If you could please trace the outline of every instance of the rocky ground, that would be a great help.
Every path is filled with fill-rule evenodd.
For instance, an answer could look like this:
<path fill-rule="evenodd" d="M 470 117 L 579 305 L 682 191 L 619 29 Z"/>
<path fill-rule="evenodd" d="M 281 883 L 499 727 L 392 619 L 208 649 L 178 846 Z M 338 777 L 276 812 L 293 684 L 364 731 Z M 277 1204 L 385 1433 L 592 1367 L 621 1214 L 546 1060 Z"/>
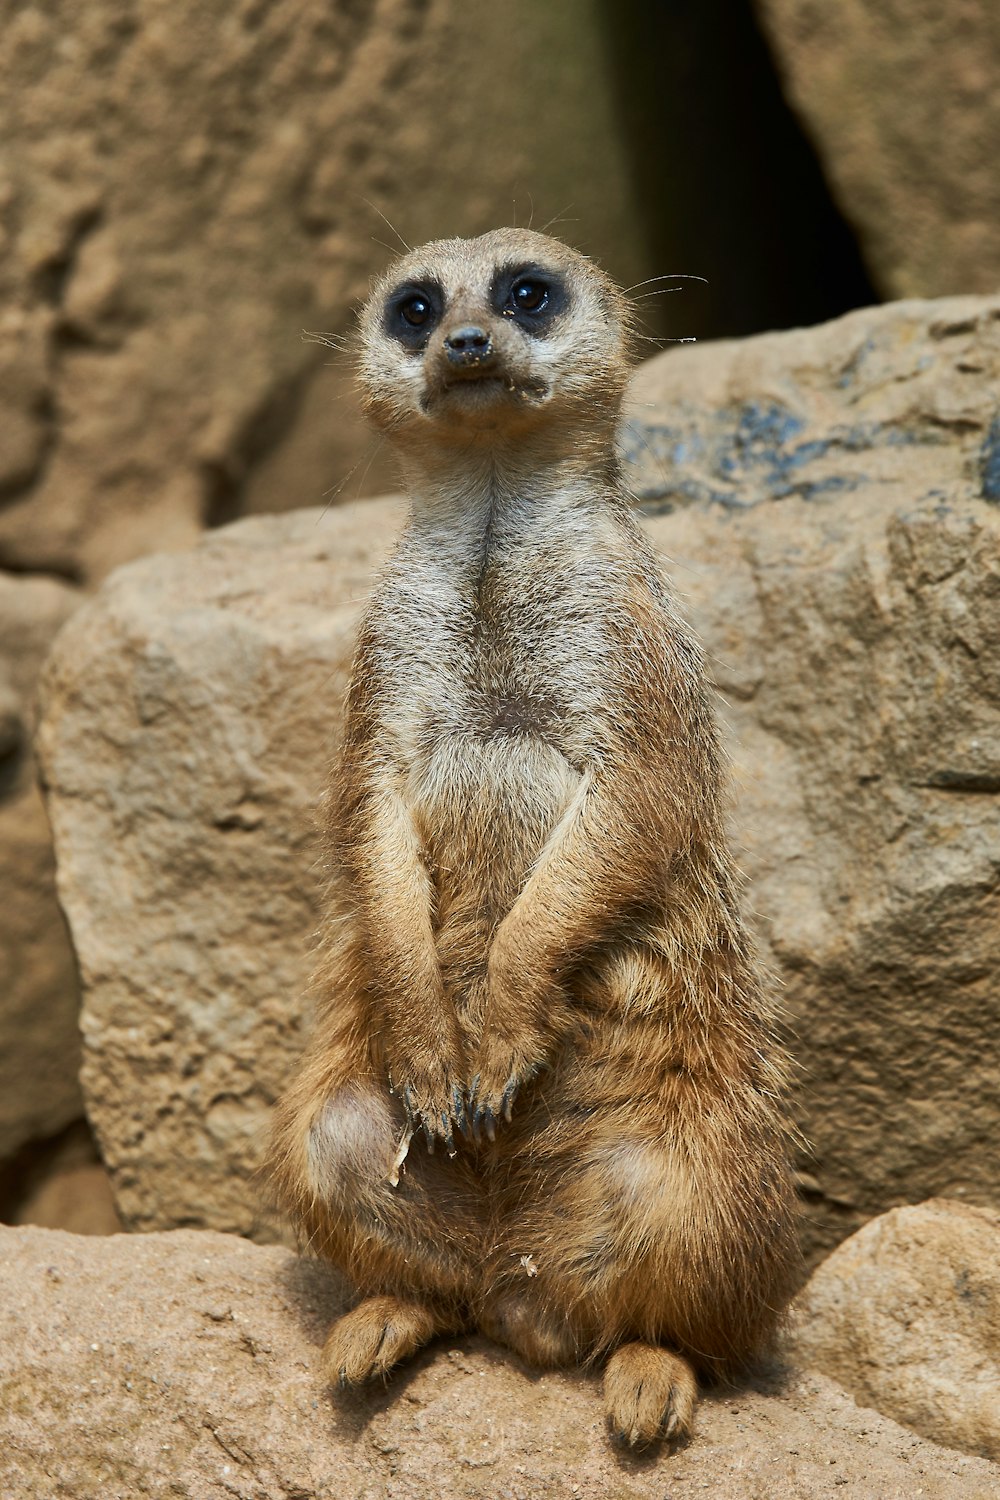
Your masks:
<path fill-rule="evenodd" d="M 598 1381 L 589 1375 L 530 1374 L 503 1351 L 481 1339 L 440 1342 L 389 1382 L 362 1394 L 330 1393 L 318 1379 L 317 1348 L 329 1321 L 344 1304 L 342 1289 L 328 1272 L 277 1247 L 259 1247 L 233 1236 L 185 1231 L 94 1240 L 38 1229 L 0 1230 L 0 1497 L 54 1500 L 237 1497 L 241 1500 L 562 1500 L 815 1500 L 844 1496 L 870 1500 L 993 1500 L 1000 1495 L 1000 1470 L 981 1458 L 940 1448 L 855 1402 L 823 1376 L 778 1370 L 704 1400 L 692 1442 L 677 1453 L 620 1454 L 607 1442 Z"/>
<path fill-rule="evenodd" d="M 840 1382 L 862 1404 L 869 1404 L 938 1442 L 1000 1458 L 1000 1212 L 934 1200 L 922 1205 L 894 1210 L 869 1222 L 822 1263 L 797 1302 L 793 1323 L 795 1354 L 800 1361 Z"/>

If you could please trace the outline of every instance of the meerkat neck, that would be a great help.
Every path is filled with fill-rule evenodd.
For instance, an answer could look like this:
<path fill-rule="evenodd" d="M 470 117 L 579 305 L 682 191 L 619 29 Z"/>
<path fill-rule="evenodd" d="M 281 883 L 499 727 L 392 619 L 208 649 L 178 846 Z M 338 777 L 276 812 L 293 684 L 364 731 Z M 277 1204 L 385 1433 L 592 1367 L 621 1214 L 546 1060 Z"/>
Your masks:
<path fill-rule="evenodd" d="M 502 533 L 527 515 L 551 518 L 607 504 L 609 499 L 624 493 L 620 472 L 610 441 L 595 445 L 592 440 L 568 450 L 547 444 L 511 443 L 506 445 L 454 444 L 402 458 L 403 479 L 411 500 L 411 526 L 423 531 L 463 530 L 468 523 L 485 525 Z"/>

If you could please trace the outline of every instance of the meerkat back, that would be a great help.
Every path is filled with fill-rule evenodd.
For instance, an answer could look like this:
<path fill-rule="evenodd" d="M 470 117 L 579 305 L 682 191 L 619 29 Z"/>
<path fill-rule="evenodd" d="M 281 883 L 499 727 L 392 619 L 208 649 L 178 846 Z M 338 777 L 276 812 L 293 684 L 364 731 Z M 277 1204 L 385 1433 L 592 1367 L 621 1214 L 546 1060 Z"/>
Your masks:
<path fill-rule="evenodd" d="M 360 379 L 369 416 L 395 450 L 411 501 L 408 523 L 360 626 L 341 756 L 331 782 L 330 842 L 334 881 L 318 976 L 316 1029 L 298 1076 L 277 1110 L 271 1166 L 282 1198 L 310 1245 L 343 1268 L 359 1301 L 331 1330 L 324 1357 L 331 1378 L 351 1384 L 383 1373 L 439 1332 L 477 1327 L 539 1367 L 603 1362 L 611 1430 L 631 1444 L 690 1430 L 698 1379 L 732 1375 L 767 1341 L 786 1297 L 795 1256 L 781 1058 L 754 955 L 740 918 L 734 870 L 722 829 L 722 771 L 700 653 L 674 613 L 658 564 L 634 518 L 616 454 L 616 428 L 628 367 L 629 303 L 599 268 L 562 244 L 529 231 L 500 230 L 473 240 L 438 241 L 408 254 L 373 290 L 361 321 Z"/>

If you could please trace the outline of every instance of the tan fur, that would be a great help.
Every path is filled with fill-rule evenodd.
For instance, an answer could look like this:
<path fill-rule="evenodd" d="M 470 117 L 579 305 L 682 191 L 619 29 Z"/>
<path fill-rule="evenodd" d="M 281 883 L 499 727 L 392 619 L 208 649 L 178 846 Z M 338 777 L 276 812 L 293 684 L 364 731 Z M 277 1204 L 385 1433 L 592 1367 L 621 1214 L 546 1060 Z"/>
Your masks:
<path fill-rule="evenodd" d="M 633 518 L 613 445 L 629 358 L 628 302 L 598 267 L 559 243 L 528 231 L 503 230 L 471 241 L 440 241 L 408 254 L 373 291 L 361 324 L 361 380 L 372 418 L 396 448 L 412 499 L 410 520 L 360 629 L 341 760 L 333 776 L 330 827 L 333 875 L 329 923 L 317 983 L 318 1021 L 299 1076 L 278 1107 L 271 1163 L 281 1198 L 311 1246 L 346 1271 L 364 1301 L 330 1333 L 330 1374 L 354 1381 L 382 1371 L 442 1329 L 478 1327 L 537 1365 L 575 1364 L 610 1354 L 605 1387 L 611 1423 L 632 1443 L 689 1430 L 698 1375 L 729 1376 L 765 1342 L 783 1306 L 794 1256 L 780 1056 L 738 906 L 733 866 L 722 831 L 720 760 L 699 651 L 676 618 L 655 558 Z M 520 266 L 556 290 L 539 325 L 497 300 L 496 269 Z M 404 285 L 439 288 L 439 314 L 419 348 L 391 298 Z M 490 336 L 482 364 L 456 366 L 444 340 L 468 324 Z"/>

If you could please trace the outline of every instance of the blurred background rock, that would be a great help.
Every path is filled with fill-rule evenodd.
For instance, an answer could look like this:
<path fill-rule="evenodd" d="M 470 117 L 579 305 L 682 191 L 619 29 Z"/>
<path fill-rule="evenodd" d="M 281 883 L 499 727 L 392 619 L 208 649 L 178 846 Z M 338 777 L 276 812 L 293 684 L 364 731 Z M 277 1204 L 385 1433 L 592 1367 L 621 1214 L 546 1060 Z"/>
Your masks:
<path fill-rule="evenodd" d="M 883 298 L 995 291 L 1000 285 L 1000 11 L 988 1 L 701 0 L 244 0 L 208 5 L 191 0 L 0 0 L 4 85 L 0 102 L 0 1218 L 101 1231 L 118 1223 L 79 1102 L 75 961 L 54 897 L 52 852 L 31 758 L 35 680 L 51 639 L 110 569 L 150 552 L 184 550 L 212 527 L 245 515 L 353 499 L 390 490 L 393 476 L 358 420 L 348 357 L 302 339 L 303 329 L 349 335 L 356 305 L 397 244 L 532 219 L 595 256 L 639 298 L 650 337 L 707 339 L 815 323 Z M 666 273 L 703 276 L 669 297 L 650 279 Z"/>

